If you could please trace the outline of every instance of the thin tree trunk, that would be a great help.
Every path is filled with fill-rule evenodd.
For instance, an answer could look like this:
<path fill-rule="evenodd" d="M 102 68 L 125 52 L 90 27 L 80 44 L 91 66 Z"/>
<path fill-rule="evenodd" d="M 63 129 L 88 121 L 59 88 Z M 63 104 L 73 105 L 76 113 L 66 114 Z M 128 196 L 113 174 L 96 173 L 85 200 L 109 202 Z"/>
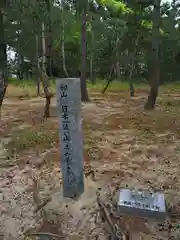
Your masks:
<path fill-rule="evenodd" d="M 63 69 L 66 76 L 68 79 L 69 75 L 66 67 L 66 63 L 65 48 L 65 38 L 64 40 L 65 35 L 65 31 L 64 18 L 64 1 L 62 0 L 61 5 L 62 3 L 62 11 L 61 15 L 62 29 L 62 57 Z"/>
<path fill-rule="evenodd" d="M 23 56 L 20 54 L 19 58 L 20 56 L 20 70 L 21 80 L 25 79 L 24 78 L 24 71 L 25 73 L 24 64 L 24 56 Z"/>
<path fill-rule="evenodd" d="M 151 87 L 147 102 L 146 102 L 144 107 L 146 110 L 150 110 L 155 108 L 156 99 L 158 95 L 158 90 L 160 77 L 159 54 L 159 46 L 160 34 L 159 30 L 160 24 L 160 4 L 161 0 L 154 0 L 153 20 L 152 39 L 152 72 L 150 82 Z"/>
<path fill-rule="evenodd" d="M 88 93 L 87 89 L 86 74 L 86 60 L 87 62 L 86 55 L 87 50 L 86 45 L 87 38 L 86 29 L 86 5 L 83 9 L 82 16 L 82 47 L 82 54 L 81 71 L 81 100 L 86 102 L 89 101 Z"/>
<path fill-rule="evenodd" d="M 36 56 L 35 60 L 36 66 L 36 77 L 37 91 L 37 96 L 40 96 L 40 76 L 39 72 L 40 74 L 39 63 L 38 59 L 39 53 L 38 40 L 38 36 L 36 33 L 35 37 L 36 41 Z"/>
<path fill-rule="evenodd" d="M 134 58 L 135 50 L 134 53 L 130 53 L 129 55 L 129 50 L 127 49 L 126 49 L 125 53 L 128 57 L 129 56 L 129 58 L 126 64 L 125 69 L 125 73 L 128 72 L 129 66 L 130 65 L 129 75 L 127 77 L 126 73 L 125 75 L 128 79 L 127 78 L 128 82 L 130 95 L 132 97 L 134 97 L 135 93 L 135 91 L 133 83 L 132 78 L 134 67 Z"/>
<path fill-rule="evenodd" d="M 44 112 L 44 117 L 46 118 L 50 117 L 50 107 L 52 94 L 49 92 L 48 85 L 48 76 L 46 72 L 46 64 L 47 66 L 46 59 L 46 50 L 45 33 L 45 26 L 43 22 L 42 24 L 42 50 L 43 54 L 42 59 L 42 72 L 41 70 L 42 77 L 42 81 L 43 85 L 44 93 L 46 100 Z"/>
<path fill-rule="evenodd" d="M 90 53 L 90 67 L 89 65 L 90 73 L 90 80 L 93 86 L 94 84 L 95 86 L 95 78 L 93 72 L 93 45 L 92 47 L 93 43 L 92 45 L 93 39 L 92 41 L 93 35 L 92 37 L 93 33 L 91 31 L 91 44 L 90 48 L 91 46 Z"/>
<path fill-rule="evenodd" d="M 19 53 L 17 53 L 17 66 L 18 64 L 17 69 L 17 76 L 19 80 L 23 80 L 24 71 L 23 66 L 24 68 L 24 57 Z"/>
<path fill-rule="evenodd" d="M 135 95 L 135 91 L 134 86 L 130 77 L 129 81 L 129 85 L 130 97 L 134 97 Z"/>
<path fill-rule="evenodd" d="M 116 65 L 116 72 L 118 80 L 122 79 L 121 78 L 121 76 L 120 65 L 119 60 L 117 60 Z"/>
<path fill-rule="evenodd" d="M 52 53 L 52 31 L 51 14 L 51 4 L 50 0 L 45 0 L 46 4 L 47 12 L 47 16 L 48 20 L 47 25 L 47 46 L 46 50 L 47 64 L 46 63 L 47 70 L 46 70 L 49 76 L 52 77 L 52 61 L 51 57 Z"/>
<path fill-rule="evenodd" d="M 90 67 L 89 65 L 90 71 L 90 80 L 93 86 L 95 83 L 95 78 L 93 72 L 93 61 L 94 53 L 93 48 L 94 38 L 93 23 L 92 25 L 93 19 L 91 14 L 91 31 L 90 46 Z"/>
<path fill-rule="evenodd" d="M 112 81 L 112 79 L 109 79 L 107 83 L 102 91 L 102 94 L 106 94 L 105 93 L 109 86 Z"/>
<path fill-rule="evenodd" d="M 133 73 L 134 69 L 134 56 L 131 57 L 133 58 L 132 60 L 129 76 L 129 81 L 128 79 L 129 83 L 129 86 L 130 96 L 133 97 L 135 96 L 135 91 L 134 86 L 132 80 Z"/>
<path fill-rule="evenodd" d="M 134 86 L 132 80 L 133 73 L 134 69 L 134 64 L 135 60 L 134 57 L 135 59 L 136 50 L 135 50 L 131 57 L 131 64 L 130 69 L 128 83 L 129 81 L 129 86 L 130 96 L 133 97 L 135 96 L 135 91 Z"/>
<path fill-rule="evenodd" d="M 94 84 L 95 86 L 95 79 L 93 75 L 93 55 L 92 50 L 91 48 L 90 59 L 90 80 L 93 86 Z"/>
<path fill-rule="evenodd" d="M 116 66 L 115 64 L 116 75 L 118 79 L 118 81 L 121 77 L 120 69 L 119 56 L 119 47 L 118 49 L 119 43 L 119 35 L 117 32 L 116 45 L 116 54 L 115 52 L 116 56 Z"/>
<path fill-rule="evenodd" d="M 108 82 L 107 80 L 107 83 L 102 91 L 102 94 L 105 94 L 106 91 L 110 85 L 110 84 L 113 80 L 111 76 L 112 76 L 113 71 L 114 67 L 114 65 L 112 65 L 108 79 L 109 78 Z"/>
<path fill-rule="evenodd" d="M 129 86 L 130 96 L 133 97 L 134 97 L 135 93 L 134 85 L 133 84 L 132 79 L 134 68 L 135 63 L 135 59 L 137 51 L 138 43 L 139 45 L 140 34 L 138 33 L 136 38 L 135 45 L 133 53 L 132 53 L 130 58 L 131 64 L 130 68 L 129 77 L 128 82 L 129 80 Z"/>
<path fill-rule="evenodd" d="M 129 83 L 129 87 L 130 97 L 134 97 L 135 95 L 135 91 L 133 83 L 132 78 L 134 67 L 134 56 L 132 56 L 132 61 L 130 69 L 128 83 Z"/>
<path fill-rule="evenodd" d="M 0 46 L 0 115 L 1 113 L 1 109 L 5 95 L 8 83 L 7 70 L 7 57 L 6 46 L 4 33 L 4 9 L 3 9 L 5 5 L 5 1 L 2 1 L 0 7 L 0 39 L 1 37 Z"/>

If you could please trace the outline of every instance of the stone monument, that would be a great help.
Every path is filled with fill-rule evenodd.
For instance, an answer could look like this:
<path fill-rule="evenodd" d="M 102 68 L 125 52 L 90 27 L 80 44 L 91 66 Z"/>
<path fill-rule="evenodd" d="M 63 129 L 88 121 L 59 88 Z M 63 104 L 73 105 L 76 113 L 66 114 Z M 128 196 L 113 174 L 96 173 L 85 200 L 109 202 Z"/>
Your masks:
<path fill-rule="evenodd" d="M 60 147 L 61 165 L 63 181 L 63 193 L 64 197 L 73 198 L 79 197 L 84 191 L 84 172 L 83 149 L 83 141 L 81 123 L 81 102 L 80 79 L 78 78 L 66 78 L 62 79 L 57 79 L 56 81 L 57 103 L 57 107 L 59 123 L 60 135 Z"/>

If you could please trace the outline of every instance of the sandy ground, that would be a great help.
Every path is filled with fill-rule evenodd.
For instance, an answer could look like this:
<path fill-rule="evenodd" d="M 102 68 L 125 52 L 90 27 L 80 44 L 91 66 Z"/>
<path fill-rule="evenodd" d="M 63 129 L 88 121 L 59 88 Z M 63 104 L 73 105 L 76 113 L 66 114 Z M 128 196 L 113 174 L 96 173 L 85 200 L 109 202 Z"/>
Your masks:
<path fill-rule="evenodd" d="M 30 142 L 28 147 L 21 146 L 21 150 L 14 149 L 11 142 L 14 137 L 21 136 L 20 132 L 26 133 L 29 128 L 46 132 L 47 128 L 51 133 L 57 132 L 56 102 L 53 98 L 51 109 L 52 117 L 44 122 L 42 118 L 44 99 L 38 98 L 17 100 L 9 98 L 5 100 L 3 107 L 0 134 L 1 139 L 0 148 L 0 203 L 0 239 L 9 240 L 19 240 L 24 239 L 24 234 L 35 228 L 38 231 L 47 231 L 65 235 L 70 230 L 72 239 L 85 239 L 91 232 L 94 223 L 88 224 L 87 212 L 94 208 L 94 200 L 96 196 L 96 191 L 100 185 L 103 189 L 112 188 L 117 186 L 140 189 L 163 190 L 166 196 L 167 202 L 173 209 L 177 213 L 179 208 L 180 182 L 180 111 L 178 94 L 163 92 L 158 100 L 157 109 L 151 112 L 143 112 L 143 106 L 147 93 L 139 91 L 136 98 L 130 99 L 127 93 L 110 93 L 105 96 L 95 93 L 91 93 L 91 103 L 83 104 L 82 113 L 84 121 L 84 151 L 86 175 L 93 176 L 93 180 L 86 180 L 86 191 L 79 203 L 75 202 L 68 203 L 68 208 L 62 199 L 61 194 L 62 180 L 61 180 L 58 134 L 53 138 L 51 142 L 46 145 Z M 148 231 L 143 239 L 179 239 L 180 231 L 175 227 L 180 220 L 178 213 L 172 218 L 171 238 L 168 235 L 168 231 L 164 226 L 152 228 L 151 223 Z M 34 212 L 38 200 L 44 201 L 51 196 L 52 200 L 45 206 L 44 211 Z M 79 223 L 86 218 L 85 222 L 78 236 Z M 86 213 L 81 210 L 84 203 L 86 203 Z M 7 155 L 10 149 L 5 148 L 12 148 L 11 155 Z M 41 140 L 46 143 L 46 136 Z"/>

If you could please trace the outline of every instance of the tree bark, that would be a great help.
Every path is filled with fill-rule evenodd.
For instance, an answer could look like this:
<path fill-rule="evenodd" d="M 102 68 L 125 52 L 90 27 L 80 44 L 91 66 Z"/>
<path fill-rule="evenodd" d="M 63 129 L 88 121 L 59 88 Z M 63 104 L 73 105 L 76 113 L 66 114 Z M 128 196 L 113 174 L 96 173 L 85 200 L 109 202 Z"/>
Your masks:
<path fill-rule="evenodd" d="M 65 47 L 65 38 L 64 40 L 65 35 L 65 31 L 64 18 L 64 0 L 61 1 L 62 7 L 61 5 L 62 9 L 61 17 L 62 27 L 62 57 L 63 69 L 66 77 L 68 78 L 69 76 L 66 66 L 66 62 Z"/>
<path fill-rule="evenodd" d="M 127 57 L 127 61 L 125 65 L 125 76 L 127 79 L 129 87 L 130 97 L 134 97 L 135 93 L 135 91 L 132 79 L 133 70 L 134 62 L 133 63 L 134 57 L 134 52 L 133 54 L 131 49 L 131 53 L 128 48 L 127 50 L 126 48 L 125 53 Z M 130 71 L 129 69 L 130 67 Z"/>
<path fill-rule="evenodd" d="M 108 77 L 109 79 L 106 84 L 103 90 L 102 89 L 102 94 L 105 94 L 106 91 L 110 85 L 110 83 L 114 80 L 112 78 L 112 74 L 114 70 L 115 66 L 113 65 L 112 64 L 110 72 Z"/>
<path fill-rule="evenodd" d="M 120 64 L 119 60 L 117 60 L 116 65 L 116 72 L 118 80 L 122 79 L 121 78 Z"/>
<path fill-rule="evenodd" d="M 2 1 L 0 5 L 0 111 L 1 113 L 1 109 L 5 95 L 8 83 L 7 70 L 7 55 L 6 48 L 5 37 L 4 20 L 4 11 L 5 1 Z"/>
<path fill-rule="evenodd" d="M 93 55 L 92 51 L 93 51 L 91 48 L 90 57 L 90 80 L 93 86 L 94 84 L 95 86 L 95 79 L 93 73 Z"/>
<path fill-rule="evenodd" d="M 119 81 L 121 77 L 120 67 L 119 58 L 119 35 L 117 32 L 116 43 L 116 54 L 115 52 L 116 56 L 116 66 L 115 64 L 116 75 Z"/>
<path fill-rule="evenodd" d="M 19 80 L 23 80 L 24 74 L 24 57 L 19 53 L 17 53 L 17 65 L 18 65 L 17 69 L 18 67 L 17 72 L 17 76 Z"/>
<path fill-rule="evenodd" d="M 86 44 L 87 40 L 86 27 L 86 6 L 84 6 L 82 13 L 82 31 L 81 35 L 82 45 L 82 52 L 81 73 L 81 79 L 80 77 L 81 83 L 81 100 L 86 102 L 89 101 L 88 93 L 87 89 L 86 74 L 86 60 L 87 62 L 86 55 L 87 49 Z"/>
<path fill-rule="evenodd" d="M 48 85 L 48 76 L 46 72 L 46 64 L 47 66 L 46 57 L 46 50 L 45 33 L 45 26 L 43 22 L 42 25 L 42 54 L 43 52 L 42 61 L 42 68 L 41 73 L 42 81 L 44 92 L 44 93 L 46 100 L 44 111 L 44 117 L 46 118 L 50 117 L 50 107 L 52 94 L 49 92 Z"/>
<path fill-rule="evenodd" d="M 35 37 L 36 41 L 36 55 L 35 59 L 36 69 L 36 78 L 37 92 L 37 96 L 40 96 L 40 75 L 39 60 L 38 61 L 39 51 L 38 36 L 36 33 Z"/>
<path fill-rule="evenodd" d="M 156 99 L 158 95 L 158 91 L 160 76 L 159 49 L 160 31 L 159 33 L 160 21 L 160 4 L 161 0 L 154 0 L 153 20 L 152 39 L 152 66 L 151 64 L 152 70 L 151 69 L 152 72 L 150 82 L 151 90 L 150 88 L 150 93 L 148 97 L 148 99 L 144 106 L 145 110 L 150 110 L 155 108 Z"/>
<path fill-rule="evenodd" d="M 52 77 L 52 61 L 51 57 L 52 53 L 52 30 L 51 13 L 51 4 L 50 0 L 45 0 L 47 11 L 47 46 L 46 50 L 47 64 L 46 63 L 47 70 L 46 70 L 49 76 Z"/>
<path fill-rule="evenodd" d="M 130 64 L 131 64 L 130 68 L 129 77 L 128 82 L 129 80 L 129 86 L 130 96 L 133 97 L 135 96 L 135 91 L 134 86 L 132 81 L 133 71 L 134 71 L 135 59 L 137 53 L 137 49 L 139 42 L 140 37 L 140 33 L 138 33 L 136 39 L 134 49 L 132 53 L 130 55 Z"/>
<path fill-rule="evenodd" d="M 107 83 L 102 91 L 102 94 L 106 94 L 105 93 L 109 86 L 112 81 L 112 79 L 109 79 Z"/>
<path fill-rule="evenodd" d="M 134 86 L 132 82 L 132 80 L 130 77 L 129 81 L 129 85 L 130 97 L 134 97 L 135 95 L 135 91 Z"/>
<path fill-rule="evenodd" d="M 20 54 L 20 68 L 21 76 L 21 80 L 25 79 L 24 78 L 24 71 L 25 73 L 24 69 L 25 71 L 24 66 L 24 56 Z"/>
<path fill-rule="evenodd" d="M 93 86 L 95 83 L 95 78 L 93 72 L 93 61 L 94 53 L 93 48 L 94 38 L 93 23 L 92 25 L 93 19 L 92 14 L 91 17 L 91 30 L 90 45 L 90 67 L 89 65 L 90 71 L 90 80 Z"/>
<path fill-rule="evenodd" d="M 130 96 L 133 97 L 135 96 L 135 91 L 134 86 L 132 80 L 133 73 L 134 69 L 134 62 L 135 54 L 132 54 L 131 58 L 132 58 L 131 60 L 131 64 L 130 69 L 128 83 L 129 81 L 129 86 Z"/>

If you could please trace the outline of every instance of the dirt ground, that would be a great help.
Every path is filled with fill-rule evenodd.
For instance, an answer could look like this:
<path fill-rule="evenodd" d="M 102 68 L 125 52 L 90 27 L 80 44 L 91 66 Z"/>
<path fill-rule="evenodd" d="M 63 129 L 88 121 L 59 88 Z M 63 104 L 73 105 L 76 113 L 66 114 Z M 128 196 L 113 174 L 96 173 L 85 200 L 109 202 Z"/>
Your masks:
<path fill-rule="evenodd" d="M 130 98 L 127 92 L 108 93 L 104 96 L 97 92 L 90 92 L 91 103 L 83 104 L 82 108 L 84 139 L 85 173 L 88 179 L 92 177 L 91 183 L 87 182 L 88 196 L 85 201 L 95 194 L 95 188 L 100 186 L 113 187 L 126 187 L 140 189 L 163 190 L 165 194 L 168 205 L 174 213 L 172 219 L 172 227 L 170 235 L 164 227 L 149 231 L 143 239 L 180 239 L 180 232 L 178 228 L 180 220 L 179 204 L 180 188 L 180 100 L 178 92 L 161 91 L 155 111 L 144 112 L 143 106 L 147 96 L 147 91 L 138 90 L 135 98 Z M 69 228 L 64 222 L 62 227 L 63 212 L 67 210 L 58 196 L 62 183 L 59 165 L 60 159 L 58 129 L 58 122 L 56 114 L 56 100 L 53 98 L 51 109 L 51 118 L 47 120 L 42 119 L 44 98 L 21 99 L 13 98 L 6 98 L 3 106 L 0 133 L 0 205 L 0 239 L 9 240 L 24 239 L 24 233 L 38 227 L 38 231 L 42 231 L 65 234 Z M 53 213 L 53 225 L 50 217 L 44 213 L 33 210 L 42 202 L 51 197 L 52 198 L 46 208 Z M 72 233 L 76 231 L 72 226 L 77 225 L 77 219 L 73 218 L 75 222 L 71 223 Z M 61 222 L 54 219 L 58 211 L 58 220 L 61 214 Z M 75 240 L 81 237 L 72 235 Z M 60 202 L 56 203 L 57 197 Z M 76 210 L 75 216 L 79 215 Z M 61 204 L 61 211 L 58 209 Z"/>

